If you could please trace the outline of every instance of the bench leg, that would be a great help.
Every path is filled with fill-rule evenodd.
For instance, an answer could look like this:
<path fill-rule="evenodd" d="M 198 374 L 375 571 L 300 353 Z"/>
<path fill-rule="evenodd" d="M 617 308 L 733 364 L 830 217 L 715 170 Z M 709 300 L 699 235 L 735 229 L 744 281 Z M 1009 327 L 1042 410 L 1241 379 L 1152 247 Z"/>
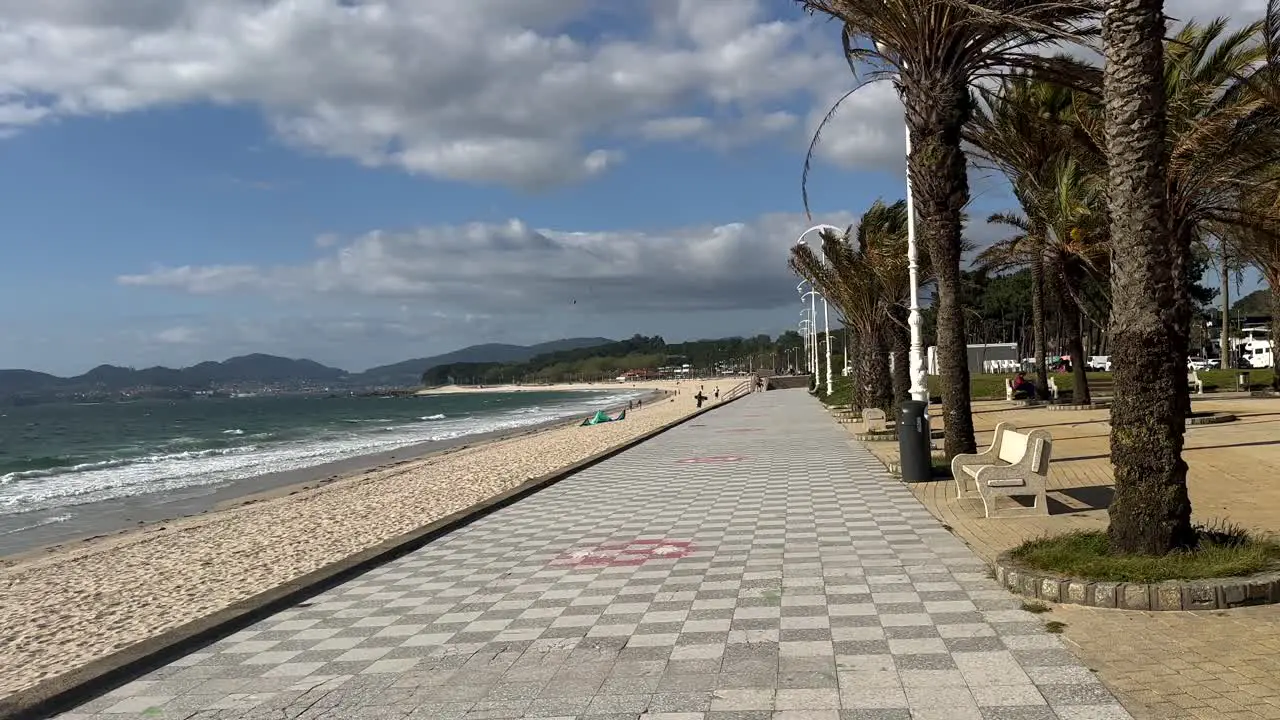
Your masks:
<path fill-rule="evenodd" d="M 981 492 L 981 487 L 979 491 L 984 507 L 985 518 L 1001 518 L 1027 516 L 1048 516 L 1047 491 L 1043 490 L 1035 493 L 1022 493 L 1016 494 L 996 492 Z M 998 509 L 994 507 L 994 500 L 999 497 L 1005 497 L 1010 499 L 1031 496 L 1035 499 L 1032 507 L 1021 506 L 1010 508 Z"/>

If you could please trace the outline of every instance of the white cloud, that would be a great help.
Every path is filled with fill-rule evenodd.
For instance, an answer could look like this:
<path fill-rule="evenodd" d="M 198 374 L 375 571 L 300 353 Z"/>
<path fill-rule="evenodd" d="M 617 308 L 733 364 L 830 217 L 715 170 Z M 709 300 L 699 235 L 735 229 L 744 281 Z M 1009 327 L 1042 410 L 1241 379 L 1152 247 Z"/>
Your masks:
<path fill-rule="evenodd" d="M 43 0 L 0 0 L 0 130 L 12 132 L 55 117 L 114 114 L 179 103 L 206 102 L 258 106 L 285 141 L 310 150 L 448 179 L 532 188 L 574 182 L 606 171 L 625 159 L 618 144 L 631 126 L 648 138 L 682 136 L 675 118 L 693 101 L 715 110 L 705 121 L 725 136 L 756 138 L 791 128 L 789 109 L 843 68 L 831 44 L 813 42 L 813 21 L 794 11 L 782 22 L 766 16 L 763 0 L 656 0 L 625 7 L 571 0 Z M 611 28 L 602 34 L 581 29 L 604 22 Z"/>
<path fill-rule="evenodd" d="M 619 4 L 566 0 L 0 0 L 0 135 L 10 135 L 58 117 L 115 114 L 181 103 L 208 102 L 258 107 L 283 139 L 308 150 L 447 179 L 534 188 L 575 182 L 607 171 L 626 159 L 620 144 L 629 139 L 700 141 L 725 149 L 778 136 L 798 142 L 854 79 L 843 62 L 831 23 L 802 16 L 796 6 L 755 0 L 651 0 Z M 887 82 L 860 90 L 829 128 L 819 156 L 846 167 L 881 166 L 899 161 L 900 105 Z M 1264 0 L 1169 0 L 1168 12 L 1176 17 L 1258 17 Z"/>
<path fill-rule="evenodd" d="M 175 326 L 162 330 L 154 335 L 154 340 L 159 343 L 169 345 L 185 345 L 196 344 L 202 341 L 202 336 L 200 332 L 194 328 L 186 326 Z"/>
<path fill-rule="evenodd" d="M 681 140 L 701 135 L 713 127 L 712 122 L 709 118 L 697 116 L 658 118 L 646 121 L 641 125 L 640 132 L 645 138 L 653 140 Z"/>
<path fill-rule="evenodd" d="M 842 102 L 836 113 L 822 131 L 820 142 L 816 150 L 819 157 L 844 168 L 896 166 L 903 166 L 905 162 L 905 130 L 903 106 L 892 84 L 886 80 L 864 86 Z M 828 112 L 854 82 L 851 76 L 847 87 L 827 93 L 813 109 L 806 122 L 807 134 L 812 137 Z"/>
<path fill-rule="evenodd" d="M 427 227 L 403 231 L 373 231 L 347 240 L 328 235 L 331 242 L 313 262 L 295 266 L 262 267 L 243 265 L 159 267 L 149 272 L 118 277 L 118 283 L 128 286 L 162 288 L 200 295 L 258 293 L 286 296 L 386 299 L 398 306 L 407 300 L 474 312 L 539 313 L 577 301 L 602 312 L 693 311 L 774 307 L 789 297 L 790 275 L 785 263 L 789 246 L 807 225 L 801 214 L 769 214 L 752 221 L 672 229 L 664 232 L 537 230 L 516 219 L 502 224 Z M 846 213 L 819 219 L 842 226 L 856 219 Z"/>

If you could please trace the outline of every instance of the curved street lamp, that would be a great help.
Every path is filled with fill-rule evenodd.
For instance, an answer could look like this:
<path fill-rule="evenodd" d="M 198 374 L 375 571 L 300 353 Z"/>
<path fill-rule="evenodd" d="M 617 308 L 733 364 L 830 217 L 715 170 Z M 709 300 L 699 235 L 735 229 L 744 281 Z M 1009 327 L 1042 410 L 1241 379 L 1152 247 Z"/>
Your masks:
<path fill-rule="evenodd" d="M 821 371 L 819 339 L 816 321 L 817 317 L 816 310 L 816 299 L 822 296 L 815 290 L 811 290 L 802 296 L 802 302 L 805 297 L 809 298 L 811 303 L 810 316 L 813 322 L 812 328 L 813 336 L 813 367 L 815 375 L 814 380 L 814 385 L 816 389 L 821 383 L 821 379 L 818 375 Z M 830 343 L 828 338 L 827 344 L 828 352 L 828 364 L 830 359 L 829 354 Z M 826 301 L 823 297 L 824 316 L 826 311 Z M 829 329 L 824 329 L 824 332 L 829 332 Z"/>
<path fill-rule="evenodd" d="M 806 343 L 806 351 L 809 356 L 807 360 L 811 370 L 815 373 L 817 368 L 816 359 L 817 358 L 816 333 L 811 333 L 812 339 Z M 810 292 L 814 292 L 815 287 L 812 282 L 803 279 L 797 286 L 797 291 L 803 306 L 804 298 L 807 296 L 803 289 L 807 283 L 811 288 Z M 815 308 L 811 307 L 809 317 L 816 323 L 816 315 Z M 816 327 L 810 329 L 816 331 Z"/>
<path fill-rule="evenodd" d="M 819 370 L 818 357 L 818 342 L 816 309 L 812 307 L 801 311 L 802 316 L 807 315 L 809 324 L 809 343 L 807 348 L 810 371 L 815 374 L 815 384 L 816 382 L 816 374 Z M 817 295 L 816 291 L 812 290 L 801 295 L 801 303 L 808 296 L 811 300 L 811 306 L 814 302 L 813 297 Z"/>
<path fill-rule="evenodd" d="M 807 372 L 814 372 L 813 362 L 814 356 L 813 343 L 815 342 L 814 333 L 814 323 L 808 318 L 804 318 L 798 323 L 804 340 L 804 352 L 805 356 L 804 369 Z M 803 316 L 808 314 L 808 309 L 803 309 L 800 314 Z"/>
<path fill-rule="evenodd" d="M 833 394 L 833 383 L 828 302 L 823 296 L 823 306 L 824 334 L 827 340 L 826 349 L 826 386 L 828 395 Z M 796 245 L 806 245 L 804 237 L 813 232 L 825 230 L 840 233 L 841 229 L 829 224 L 819 224 L 807 229 L 797 237 Z M 824 249 L 820 243 L 818 247 L 822 263 L 825 267 L 827 261 Z"/>

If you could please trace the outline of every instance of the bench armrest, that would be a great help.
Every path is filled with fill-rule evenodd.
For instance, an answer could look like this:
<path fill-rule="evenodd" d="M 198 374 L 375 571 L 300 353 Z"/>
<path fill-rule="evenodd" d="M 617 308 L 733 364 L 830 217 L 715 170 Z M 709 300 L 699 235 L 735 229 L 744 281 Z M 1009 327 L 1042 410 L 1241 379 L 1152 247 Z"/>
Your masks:
<path fill-rule="evenodd" d="M 957 492 L 957 497 L 964 497 L 973 493 L 976 488 L 970 489 L 969 484 L 974 481 L 963 471 L 966 466 L 977 466 L 984 467 L 994 465 L 998 460 L 995 454 L 989 450 L 983 453 L 973 454 L 962 454 L 953 457 L 950 466 L 952 476 L 956 484 Z"/>
<path fill-rule="evenodd" d="M 1021 480 L 1024 485 L 1031 485 L 1030 478 L 1035 475 L 1028 463 L 1021 462 L 1013 465 L 992 465 L 979 468 L 975 481 L 979 488 L 994 481 L 1015 480 Z"/>

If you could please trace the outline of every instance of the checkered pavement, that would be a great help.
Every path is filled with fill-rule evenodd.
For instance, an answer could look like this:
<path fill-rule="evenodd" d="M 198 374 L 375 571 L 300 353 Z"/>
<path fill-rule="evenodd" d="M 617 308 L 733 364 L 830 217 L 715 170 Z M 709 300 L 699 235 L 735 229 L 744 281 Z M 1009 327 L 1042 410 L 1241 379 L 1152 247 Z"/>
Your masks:
<path fill-rule="evenodd" d="M 592 720 L 840 720 L 912 718 L 919 720 L 1106 720 L 1129 717 L 1097 679 L 986 573 L 987 569 L 803 391 L 758 393 L 687 423 L 411 553 L 198 651 L 60 717 L 64 720 L 118 718 L 354 719 L 554 718 Z"/>

